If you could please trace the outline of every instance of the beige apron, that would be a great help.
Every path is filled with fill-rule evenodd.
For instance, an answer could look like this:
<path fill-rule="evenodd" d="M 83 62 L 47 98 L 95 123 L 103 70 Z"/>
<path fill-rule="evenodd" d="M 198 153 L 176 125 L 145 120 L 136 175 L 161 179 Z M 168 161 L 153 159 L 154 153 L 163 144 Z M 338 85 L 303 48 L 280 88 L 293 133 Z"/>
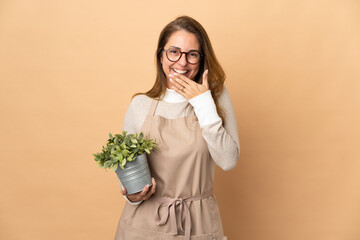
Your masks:
<path fill-rule="evenodd" d="M 157 182 L 157 192 L 147 200 L 138 205 L 132 205 L 126 203 L 121 216 L 116 233 L 115 240 L 160 240 L 177 239 L 191 240 L 224 240 L 222 225 L 218 207 L 213 191 L 212 168 L 212 160 L 206 143 L 202 136 L 200 127 L 191 105 L 187 103 L 188 110 L 192 111 L 191 115 L 184 118 L 174 119 L 168 119 L 154 115 L 159 101 L 153 100 L 149 112 L 141 129 L 145 135 L 157 140 L 157 148 L 148 157 L 151 174 Z"/>

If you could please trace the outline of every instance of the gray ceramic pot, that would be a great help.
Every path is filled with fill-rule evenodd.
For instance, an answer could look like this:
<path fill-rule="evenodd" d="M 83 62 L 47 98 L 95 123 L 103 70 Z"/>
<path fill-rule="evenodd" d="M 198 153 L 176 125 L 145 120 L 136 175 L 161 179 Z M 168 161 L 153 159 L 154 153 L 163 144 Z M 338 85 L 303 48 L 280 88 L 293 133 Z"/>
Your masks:
<path fill-rule="evenodd" d="M 142 191 L 144 187 L 148 184 L 152 186 L 151 176 L 150 173 L 147 161 L 146 155 L 144 152 L 144 154 L 137 156 L 135 160 L 134 161 L 130 161 L 125 164 L 124 169 L 118 168 L 117 167 L 116 173 L 118 176 L 121 182 L 126 189 L 127 190 L 127 194 L 131 194 L 136 193 Z"/>

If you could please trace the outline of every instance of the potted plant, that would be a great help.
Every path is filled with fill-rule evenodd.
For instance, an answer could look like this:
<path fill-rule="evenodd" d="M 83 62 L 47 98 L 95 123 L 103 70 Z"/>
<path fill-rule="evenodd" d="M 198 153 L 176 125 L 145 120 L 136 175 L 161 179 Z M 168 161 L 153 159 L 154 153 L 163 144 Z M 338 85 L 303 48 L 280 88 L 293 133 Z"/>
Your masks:
<path fill-rule="evenodd" d="M 121 182 L 126 189 L 128 194 L 140 192 L 147 184 L 151 187 L 152 183 L 151 178 L 146 156 L 146 153 L 150 154 L 150 151 L 154 148 L 156 144 L 154 140 L 144 137 L 144 133 L 136 134 L 128 134 L 123 130 L 122 134 L 117 134 L 113 137 L 111 133 L 109 133 L 109 139 L 107 140 L 106 147 L 102 146 L 102 152 L 93 154 L 95 158 L 94 160 L 98 163 L 100 167 L 112 169 L 116 172 Z"/>

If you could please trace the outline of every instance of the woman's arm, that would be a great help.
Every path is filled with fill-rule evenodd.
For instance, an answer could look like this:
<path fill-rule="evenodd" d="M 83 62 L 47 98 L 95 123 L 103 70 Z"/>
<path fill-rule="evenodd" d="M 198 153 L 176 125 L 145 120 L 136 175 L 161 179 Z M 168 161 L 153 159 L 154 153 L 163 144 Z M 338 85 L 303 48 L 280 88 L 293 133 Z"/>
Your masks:
<path fill-rule="evenodd" d="M 216 111 L 216 107 L 210 92 L 210 90 L 189 100 L 190 104 L 194 107 L 195 114 L 197 115 L 204 139 L 207 142 L 210 154 L 215 163 L 225 171 L 229 170 L 235 167 L 240 153 L 240 145 L 239 141 L 236 117 L 230 97 L 225 87 L 219 99 L 219 103 L 225 113 L 225 123 L 222 127 L 222 121 Z"/>
<path fill-rule="evenodd" d="M 135 134 L 139 132 L 140 128 L 146 117 L 147 112 L 149 107 L 149 100 L 144 96 L 140 95 L 134 98 L 133 98 L 126 112 L 122 128 L 125 132 L 126 130 L 128 134 Z M 146 186 L 141 193 L 137 194 L 132 194 L 135 199 L 146 199 L 154 193 L 156 184 L 152 178 L 153 183 L 153 187 Z M 121 192 L 126 200 L 132 205 L 136 205 L 140 204 L 143 200 L 137 201 L 130 201 L 129 197 L 126 196 L 126 190 L 121 182 L 119 178 L 118 178 L 121 188 Z"/>
<path fill-rule="evenodd" d="M 136 95 L 132 100 L 126 112 L 123 123 L 122 129 L 130 134 L 132 134 L 139 133 L 141 125 L 144 123 L 146 117 L 150 107 L 152 100 L 153 99 L 151 99 L 145 95 Z"/>

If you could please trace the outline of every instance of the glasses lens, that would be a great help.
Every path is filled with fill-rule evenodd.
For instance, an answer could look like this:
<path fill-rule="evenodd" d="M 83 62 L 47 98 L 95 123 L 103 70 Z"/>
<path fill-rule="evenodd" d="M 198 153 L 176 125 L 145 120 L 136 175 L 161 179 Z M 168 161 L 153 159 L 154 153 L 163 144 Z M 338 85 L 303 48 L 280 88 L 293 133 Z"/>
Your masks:
<path fill-rule="evenodd" d="M 166 54 L 169 60 L 174 62 L 175 61 L 179 60 L 179 59 L 181 55 L 181 51 L 179 49 L 175 48 L 169 48 L 166 52 Z"/>
<path fill-rule="evenodd" d="M 179 60 L 181 58 L 182 54 L 181 50 L 177 48 L 168 48 L 170 49 L 166 50 L 166 55 L 167 57 L 170 61 L 175 62 Z M 186 57 L 187 61 L 191 64 L 195 64 L 198 63 L 201 59 L 201 54 L 197 51 L 188 51 L 190 52 L 186 53 Z"/>
<path fill-rule="evenodd" d="M 191 51 L 187 53 L 187 58 L 188 62 L 194 64 L 199 62 L 201 58 L 200 52 L 199 54 L 197 51 Z"/>

